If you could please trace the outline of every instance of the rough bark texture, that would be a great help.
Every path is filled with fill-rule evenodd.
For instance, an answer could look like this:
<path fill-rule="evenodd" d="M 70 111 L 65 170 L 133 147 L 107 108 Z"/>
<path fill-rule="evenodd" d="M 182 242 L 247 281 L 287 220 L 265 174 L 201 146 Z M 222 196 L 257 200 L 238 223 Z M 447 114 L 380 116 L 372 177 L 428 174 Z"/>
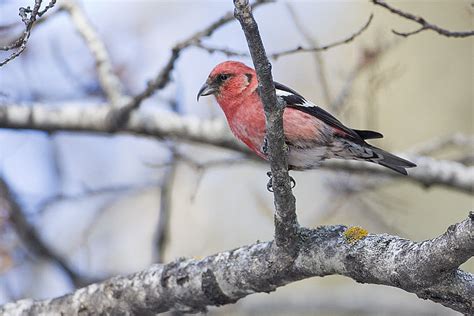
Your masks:
<path fill-rule="evenodd" d="M 287 253 L 279 247 L 274 247 L 273 242 L 262 242 L 213 255 L 200 260 L 182 259 L 164 265 L 158 264 L 132 275 L 115 277 L 104 282 L 91 285 L 68 295 L 50 300 L 37 301 L 29 299 L 7 304 L 0 308 L 0 314 L 11 315 L 62 314 L 66 315 L 87 314 L 105 314 L 118 315 L 125 314 L 148 315 L 166 311 L 199 312 L 205 311 L 207 306 L 218 306 L 233 303 L 248 295 L 259 292 L 270 292 L 289 283 L 314 276 L 322 276 L 338 274 L 350 277 L 358 282 L 379 284 L 397 287 L 466 314 L 474 314 L 474 275 L 459 270 L 458 266 L 474 255 L 474 212 L 467 219 L 455 225 L 450 226 L 446 232 L 437 238 L 421 242 L 415 242 L 395 236 L 386 235 L 360 234 L 349 238 L 351 229 L 339 225 L 322 227 L 315 229 L 301 229 L 297 235 L 299 245 L 295 260 L 282 271 L 279 267 L 279 260 L 286 261 Z"/>
<path fill-rule="evenodd" d="M 268 155 L 271 169 L 274 195 L 275 215 L 274 214 L 275 228 L 275 237 L 276 245 L 288 251 L 291 257 L 297 252 L 298 244 L 296 238 L 299 227 L 296 215 L 296 206 L 295 199 L 292 193 L 290 180 L 288 172 L 287 156 L 287 152 L 283 127 L 283 117 L 284 105 L 283 100 L 277 99 L 271 71 L 271 65 L 266 55 L 265 49 L 259 33 L 257 24 L 253 17 L 251 8 L 247 0 L 234 0 L 235 11 L 234 15 L 240 23 L 244 32 L 257 75 L 259 83 L 258 91 L 263 103 L 266 119 L 266 140 L 268 144 Z"/>

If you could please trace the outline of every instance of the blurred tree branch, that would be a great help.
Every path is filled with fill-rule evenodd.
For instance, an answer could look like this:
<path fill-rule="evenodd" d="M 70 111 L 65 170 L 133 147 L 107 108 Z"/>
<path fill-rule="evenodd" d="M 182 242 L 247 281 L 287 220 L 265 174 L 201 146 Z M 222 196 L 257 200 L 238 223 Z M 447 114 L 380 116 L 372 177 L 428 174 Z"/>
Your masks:
<path fill-rule="evenodd" d="M 330 85 L 327 78 L 327 73 L 326 64 L 324 60 L 322 52 L 314 51 L 313 56 L 316 68 L 316 72 L 321 88 L 323 96 L 323 100 L 324 104 L 331 105 L 333 104 Z M 289 14 L 295 26 L 306 41 L 308 43 L 313 47 L 318 47 L 320 46 L 319 42 L 309 31 L 305 25 L 304 20 L 299 18 L 295 9 L 294 6 L 289 3 L 285 3 Z M 372 20 L 372 14 L 370 18 Z"/>
<path fill-rule="evenodd" d="M 388 4 L 383 0 L 372 0 L 373 4 L 383 7 L 393 13 L 400 16 L 417 23 L 420 24 L 421 27 L 414 31 L 410 32 L 401 32 L 394 30 L 391 31 L 397 35 L 405 37 L 419 33 L 426 30 L 431 30 L 439 34 L 447 37 L 462 38 L 472 36 L 474 36 L 474 30 L 470 31 L 461 31 L 457 32 L 448 30 L 440 27 L 427 21 L 423 17 L 417 16 L 412 14 L 398 9 L 393 7 Z"/>
<path fill-rule="evenodd" d="M 474 314 L 472 303 L 474 295 L 474 275 L 457 269 L 460 265 L 474 255 L 474 213 L 470 213 L 469 217 L 460 223 L 450 226 L 445 233 L 431 240 L 416 242 L 386 234 L 353 234 L 357 229 L 339 225 L 320 227 L 316 229 L 301 229 L 297 235 L 300 246 L 295 260 L 282 271 L 269 269 L 269 260 L 285 260 L 287 253 L 269 242 L 263 242 L 212 255 L 201 260 L 182 259 L 166 264 L 156 264 L 146 270 L 127 276 L 118 276 L 101 283 L 96 283 L 67 295 L 51 300 L 34 300 L 28 299 L 6 304 L 0 307 L 0 314 L 52 314 L 62 313 L 66 315 L 85 314 L 150 314 L 172 311 L 193 313 L 206 311 L 206 306 L 219 306 L 232 303 L 250 294 L 273 291 L 277 288 L 296 281 L 316 276 L 343 275 L 362 283 L 370 283 L 397 287 L 465 314 Z"/>
<path fill-rule="evenodd" d="M 253 159 L 258 159 L 235 139 L 230 134 L 225 122 L 218 120 L 206 120 L 195 117 L 179 115 L 168 111 L 134 111 L 126 125 L 118 131 L 110 131 L 107 124 L 109 113 L 114 110 L 107 105 L 64 104 L 54 107 L 41 104 L 34 104 L 27 106 L 9 103 L 0 106 L 0 128 L 19 129 L 31 129 L 49 132 L 58 131 L 69 131 L 95 133 L 127 133 L 181 141 L 196 142 L 234 150 L 244 153 Z M 355 162 L 334 160 L 323 163 L 322 168 L 329 168 L 335 170 L 343 170 L 353 172 L 370 172 L 371 176 L 382 176 L 390 178 L 411 181 L 427 187 L 439 185 L 471 194 L 474 193 L 474 167 L 465 166 L 459 162 L 433 159 L 408 153 L 408 157 L 413 160 L 419 166 L 411 170 L 409 176 L 402 176 L 378 166 Z"/>
<path fill-rule="evenodd" d="M 124 100 L 123 90 L 122 85 L 119 79 L 114 73 L 112 64 L 108 53 L 104 43 L 100 38 L 96 31 L 87 18 L 81 7 L 73 0 L 65 0 L 60 4 L 60 9 L 65 10 L 69 15 L 78 32 L 84 40 L 94 58 L 100 85 L 112 107 L 116 108 L 120 107 Z"/>
<path fill-rule="evenodd" d="M 174 68 L 175 63 L 178 59 L 182 51 L 192 46 L 203 38 L 211 36 L 214 32 L 222 26 L 234 20 L 232 12 L 229 12 L 205 28 L 193 34 L 186 39 L 174 45 L 171 51 L 171 55 L 163 68 L 161 69 L 156 77 L 147 82 L 146 88 L 141 92 L 130 99 L 128 103 L 123 106 L 119 111 L 111 113 L 112 114 L 110 118 L 112 129 L 116 129 L 128 122 L 131 112 L 139 108 L 142 101 L 151 96 L 158 90 L 165 88 L 171 80 L 171 73 Z M 263 4 L 272 2 L 275 0 L 256 0 L 251 7 L 255 8 Z"/>
<path fill-rule="evenodd" d="M 455 134 L 447 136 L 434 139 L 424 143 L 419 144 L 414 147 L 410 149 L 410 152 L 420 155 L 430 155 L 447 148 L 452 146 L 461 148 L 466 149 L 471 152 L 474 150 L 474 135 L 467 135 L 460 133 L 455 133 Z"/>
<path fill-rule="evenodd" d="M 20 205 L 14 196 L 4 179 L 0 176 L 0 198 L 2 198 L 6 201 L 9 212 L 9 216 L 12 223 L 17 234 L 25 246 L 31 253 L 50 261 L 59 266 L 70 279 L 76 287 L 81 287 L 97 281 L 85 277 L 76 272 L 69 264 L 66 260 L 54 251 L 48 246 L 43 241 L 35 227 L 28 222 Z"/>
<path fill-rule="evenodd" d="M 51 0 L 47 6 L 42 10 L 41 9 L 42 0 L 36 0 L 32 10 L 29 6 L 27 7 L 19 7 L 19 14 L 21 19 L 25 26 L 25 29 L 22 35 L 16 40 L 12 43 L 8 45 L 0 47 L 0 50 L 7 51 L 17 49 L 16 51 L 12 53 L 9 57 L 0 62 L 0 67 L 6 64 L 20 55 L 25 49 L 31 33 L 32 28 L 38 18 L 42 16 L 50 9 L 56 4 L 56 0 Z"/>

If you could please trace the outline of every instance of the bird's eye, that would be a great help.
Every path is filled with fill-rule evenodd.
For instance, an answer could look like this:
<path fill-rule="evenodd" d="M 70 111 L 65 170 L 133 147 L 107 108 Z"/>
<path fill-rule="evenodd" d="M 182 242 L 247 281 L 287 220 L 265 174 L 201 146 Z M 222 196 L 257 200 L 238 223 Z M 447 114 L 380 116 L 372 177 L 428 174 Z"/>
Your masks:
<path fill-rule="evenodd" d="M 229 77 L 230 79 L 230 75 L 228 74 L 220 74 L 219 77 L 218 77 L 220 81 L 224 81 L 228 79 Z"/>

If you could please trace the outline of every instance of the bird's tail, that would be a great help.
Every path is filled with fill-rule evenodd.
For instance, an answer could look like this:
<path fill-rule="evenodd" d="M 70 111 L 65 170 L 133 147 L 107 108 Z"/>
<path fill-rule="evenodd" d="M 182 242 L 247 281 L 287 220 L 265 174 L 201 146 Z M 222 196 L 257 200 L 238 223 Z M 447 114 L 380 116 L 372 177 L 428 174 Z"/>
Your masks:
<path fill-rule="evenodd" d="M 407 168 L 417 167 L 415 166 L 417 165 L 407 160 L 392 154 L 379 148 L 373 146 L 369 146 L 372 150 L 379 158 L 371 160 L 371 161 L 393 170 L 404 175 L 407 175 L 406 167 Z"/>

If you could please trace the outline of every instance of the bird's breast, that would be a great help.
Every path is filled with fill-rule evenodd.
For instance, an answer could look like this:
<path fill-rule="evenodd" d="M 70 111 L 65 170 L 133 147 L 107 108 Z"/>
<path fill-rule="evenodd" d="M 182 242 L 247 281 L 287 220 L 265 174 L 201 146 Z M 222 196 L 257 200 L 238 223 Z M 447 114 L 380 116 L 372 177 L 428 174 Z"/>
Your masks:
<path fill-rule="evenodd" d="M 265 134 L 265 116 L 263 110 L 247 107 L 248 108 L 240 107 L 229 120 L 228 116 L 229 127 L 235 136 L 261 157 L 266 158 L 262 151 L 262 147 Z"/>

